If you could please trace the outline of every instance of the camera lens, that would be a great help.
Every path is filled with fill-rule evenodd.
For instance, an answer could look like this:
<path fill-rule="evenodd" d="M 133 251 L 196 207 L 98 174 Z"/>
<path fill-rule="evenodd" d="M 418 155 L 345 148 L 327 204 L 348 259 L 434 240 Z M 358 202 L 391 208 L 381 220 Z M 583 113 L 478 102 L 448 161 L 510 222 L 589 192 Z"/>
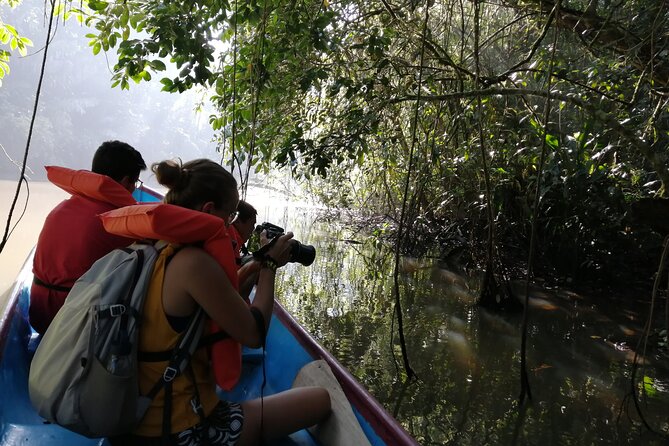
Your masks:
<path fill-rule="evenodd" d="M 293 239 L 292 241 L 291 253 L 291 257 L 290 261 L 299 263 L 305 266 L 311 265 L 315 259 L 316 251 L 313 245 L 307 245 L 303 244 L 298 241 Z"/>

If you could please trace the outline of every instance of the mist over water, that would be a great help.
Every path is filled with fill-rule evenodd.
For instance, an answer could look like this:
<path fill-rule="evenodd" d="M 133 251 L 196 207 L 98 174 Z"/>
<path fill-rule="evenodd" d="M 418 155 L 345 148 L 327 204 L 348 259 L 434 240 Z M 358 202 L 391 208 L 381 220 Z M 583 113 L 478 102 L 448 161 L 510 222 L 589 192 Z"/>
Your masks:
<path fill-rule="evenodd" d="M 184 160 L 203 157 L 220 160 L 208 121 L 210 112 L 205 101 L 203 111 L 195 112 L 195 106 L 202 102 L 202 94 L 192 90 L 178 95 L 161 92 L 160 75 L 155 75 L 149 83 L 131 84 L 129 91 L 111 87 L 111 71 L 116 55 L 113 49 L 105 56 L 102 52 L 94 57 L 85 35 L 91 31 L 74 20 L 63 23 L 62 19 L 54 25 L 53 39 L 49 45 L 43 83 L 29 152 L 27 176 L 31 179 L 45 180 L 44 165 L 60 165 L 77 169 L 84 168 L 89 169 L 93 153 L 103 141 L 117 139 L 127 142 L 141 152 L 148 165 L 160 160 L 178 157 Z M 23 158 L 39 78 L 48 22 L 42 1 L 27 0 L 13 10 L 4 4 L 0 6 L 0 16 L 4 22 L 13 25 L 21 35 L 30 38 L 34 44 L 25 58 L 13 51 L 10 61 L 11 72 L 3 78 L 0 93 L 0 179 L 17 179 L 20 170 L 9 158 L 20 164 Z"/>

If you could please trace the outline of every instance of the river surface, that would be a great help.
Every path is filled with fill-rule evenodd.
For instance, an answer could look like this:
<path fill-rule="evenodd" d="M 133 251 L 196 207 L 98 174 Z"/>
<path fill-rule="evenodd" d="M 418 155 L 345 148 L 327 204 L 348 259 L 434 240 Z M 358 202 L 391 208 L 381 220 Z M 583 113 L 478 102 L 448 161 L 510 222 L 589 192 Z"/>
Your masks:
<path fill-rule="evenodd" d="M 317 259 L 309 268 L 293 263 L 282 270 L 277 296 L 291 314 L 363 384 L 403 425 L 423 445 L 459 444 L 466 445 L 583 445 L 616 444 L 630 445 L 667 444 L 666 440 L 643 427 L 632 397 L 633 389 L 645 419 L 652 428 L 669 435 L 669 372 L 667 357 L 653 353 L 641 358 L 634 386 L 630 379 L 635 350 L 648 314 L 648 296 L 624 299 L 597 299 L 563 289 L 535 288 L 531 293 L 527 352 L 531 402 L 519 414 L 521 314 L 496 314 L 475 306 L 477 281 L 441 268 L 434 262 L 407 258 L 401 259 L 400 292 L 409 361 L 418 378 L 405 385 L 405 374 L 393 311 L 393 252 L 375 242 L 370 233 L 353 233 L 343 225 L 318 216 L 318 211 L 267 202 L 260 210 L 259 221 L 267 219 L 294 232 L 295 238 L 316 247 Z"/>

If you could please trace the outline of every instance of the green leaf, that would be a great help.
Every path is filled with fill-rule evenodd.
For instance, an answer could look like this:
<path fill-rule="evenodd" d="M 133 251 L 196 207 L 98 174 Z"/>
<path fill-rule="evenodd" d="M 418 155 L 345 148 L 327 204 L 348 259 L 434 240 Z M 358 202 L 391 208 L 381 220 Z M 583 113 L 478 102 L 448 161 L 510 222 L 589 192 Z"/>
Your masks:
<path fill-rule="evenodd" d="M 649 397 L 654 397 L 657 393 L 654 380 L 650 377 L 648 376 L 644 376 L 643 379 L 643 386 L 644 390 Z"/>
<path fill-rule="evenodd" d="M 89 9 L 90 7 L 93 11 L 97 11 L 99 12 L 105 9 L 106 9 L 109 4 L 107 2 L 96 0 L 89 0 L 88 3 Z"/>
<path fill-rule="evenodd" d="M 18 38 L 19 36 L 16 30 L 13 26 L 8 24 L 4 24 L 5 29 L 10 33 L 14 35 L 14 36 Z"/>
<path fill-rule="evenodd" d="M 559 141 L 554 135 L 546 134 L 546 141 L 551 148 L 556 149 L 559 147 Z"/>
<path fill-rule="evenodd" d="M 129 18 L 129 22 L 132 28 L 137 28 L 138 23 L 144 18 L 144 15 L 142 14 L 134 14 Z"/>
<path fill-rule="evenodd" d="M 10 72 L 10 68 L 8 64 L 6 62 L 0 61 L 0 77 L 4 76 L 4 74 L 9 74 Z"/>
<path fill-rule="evenodd" d="M 129 14 L 127 9 L 125 9 L 121 15 L 120 19 L 120 23 L 121 27 L 127 27 L 127 26 L 129 19 Z"/>
<path fill-rule="evenodd" d="M 165 71 L 166 69 L 166 65 L 160 60 L 157 59 L 150 62 L 149 63 L 150 66 L 156 71 Z"/>
<path fill-rule="evenodd" d="M 2 32 L 0 35 L 0 42 L 3 44 L 8 44 L 11 38 L 10 34 L 6 32 Z M 0 31 L 4 31 L 3 28 L 0 28 Z"/>

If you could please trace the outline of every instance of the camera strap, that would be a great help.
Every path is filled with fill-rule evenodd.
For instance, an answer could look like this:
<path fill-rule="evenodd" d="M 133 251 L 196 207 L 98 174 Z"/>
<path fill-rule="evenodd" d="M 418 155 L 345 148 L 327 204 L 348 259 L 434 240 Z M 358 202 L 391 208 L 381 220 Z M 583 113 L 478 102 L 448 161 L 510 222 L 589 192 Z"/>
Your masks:
<path fill-rule="evenodd" d="M 265 317 L 259 309 L 251 305 L 249 308 L 254 318 L 262 340 L 262 367 L 263 379 L 260 390 L 261 411 L 260 422 L 260 437 L 263 441 L 264 423 L 264 391 L 267 381 L 266 374 L 265 351 L 267 331 L 267 327 Z"/>
<path fill-rule="evenodd" d="M 252 253 L 253 258 L 262 262 L 262 261 L 266 260 L 266 257 L 269 250 L 271 248 L 278 238 L 279 237 L 276 237 L 271 240 L 268 243 Z"/>

